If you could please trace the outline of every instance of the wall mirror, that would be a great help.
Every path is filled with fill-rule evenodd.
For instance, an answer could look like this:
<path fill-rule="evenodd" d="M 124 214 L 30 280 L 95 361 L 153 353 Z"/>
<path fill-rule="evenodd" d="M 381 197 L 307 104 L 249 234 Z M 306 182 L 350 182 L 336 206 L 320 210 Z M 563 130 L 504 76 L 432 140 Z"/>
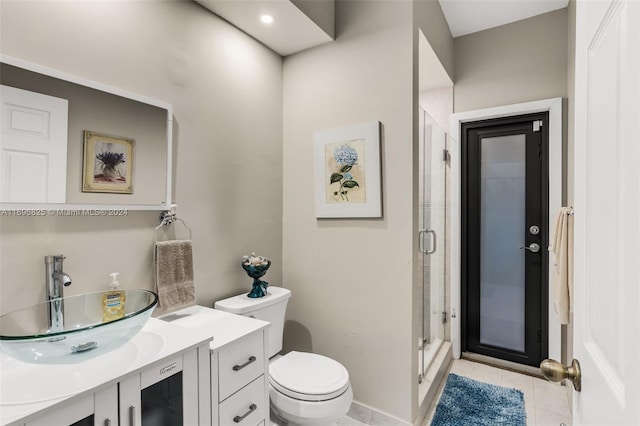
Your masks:
<path fill-rule="evenodd" d="M 2 112 L 2 132 L 0 136 L 0 207 L 4 209 L 67 208 L 77 209 L 119 207 L 135 210 L 164 210 L 171 204 L 172 124 L 172 110 L 169 104 L 5 55 L 0 55 L 0 76 Z"/>

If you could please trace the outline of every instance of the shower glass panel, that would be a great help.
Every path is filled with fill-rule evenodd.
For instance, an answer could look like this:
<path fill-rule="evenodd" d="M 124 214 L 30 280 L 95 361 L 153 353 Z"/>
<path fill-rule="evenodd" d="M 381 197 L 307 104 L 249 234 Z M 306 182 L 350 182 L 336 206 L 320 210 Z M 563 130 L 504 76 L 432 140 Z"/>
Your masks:
<path fill-rule="evenodd" d="M 509 349 L 522 352 L 525 348 L 525 298 L 524 277 L 525 259 L 518 247 L 522 245 L 522 231 L 525 227 L 525 134 L 481 138 L 481 184 L 480 291 L 480 343 Z"/>
<path fill-rule="evenodd" d="M 445 156 L 447 145 L 447 135 L 421 107 L 419 111 L 420 123 L 420 178 L 419 187 L 419 230 L 418 242 L 420 253 L 419 257 L 422 274 L 422 332 L 418 343 L 419 357 L 419 381 L 421 381 L 445 337 L 445 257 L 446 249 L 445 240 L 446 218 L 446 166 Z"/>

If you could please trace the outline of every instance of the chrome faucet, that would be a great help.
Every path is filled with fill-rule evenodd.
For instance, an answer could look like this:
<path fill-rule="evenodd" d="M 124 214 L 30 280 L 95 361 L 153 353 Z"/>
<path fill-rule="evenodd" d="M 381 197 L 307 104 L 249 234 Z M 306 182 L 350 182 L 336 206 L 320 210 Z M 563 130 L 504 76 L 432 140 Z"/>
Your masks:
<path fill-rule="evenodd" d="M 62 299 L 63 297 L 63 287 L 71 285 L 72 281 L 69 275 L 63 272 L 63 260 L 66 258 L 62 255 L 49 255 L 44 257 L 45 267 L 45 281 L 47 297 L 47 301 L 50 302 L 48 307 L 49 315 L 49 332 L 59 332 L 64 330 L 63 307 Z"/>

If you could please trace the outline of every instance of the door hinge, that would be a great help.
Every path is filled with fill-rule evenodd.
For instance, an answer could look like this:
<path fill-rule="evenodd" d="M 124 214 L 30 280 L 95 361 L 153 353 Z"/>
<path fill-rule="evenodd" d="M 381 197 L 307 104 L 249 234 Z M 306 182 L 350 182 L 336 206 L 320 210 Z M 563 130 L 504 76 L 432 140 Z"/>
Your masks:
<path fill-rule="evenodd" d="M 543 123 L 543 121 L 541 120 L 536 120 L 534 121 L 533 122 L 533 132 L 539 132 L 541 127 L 542 127 Z"/>
<path fill-rule="evenodd" d="M 447 149 L 443 149 L 443 160 L 444 162 L 448 162 L 449 160 L 449 151 Z"/>
<path fill-rule="evenodd" d="M 448 312 L 444 311 L 442 313 L 442 322 L 443 324 L 447 323 L 447 313 Z"/>

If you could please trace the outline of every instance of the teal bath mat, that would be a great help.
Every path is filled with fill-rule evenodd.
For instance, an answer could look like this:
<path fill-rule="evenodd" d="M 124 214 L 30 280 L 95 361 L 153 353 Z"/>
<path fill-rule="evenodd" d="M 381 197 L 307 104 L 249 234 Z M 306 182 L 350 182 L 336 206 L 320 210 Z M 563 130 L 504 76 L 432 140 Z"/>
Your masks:
<path fill-rule="evenodd" d="M 526 416 L 523 393 L 518 390 L 485 383 L 477 381 L 451 373 L 448 377 L 446 384 L 439 401 L 431 425 L 438 426 L 526 426 Z"/>

